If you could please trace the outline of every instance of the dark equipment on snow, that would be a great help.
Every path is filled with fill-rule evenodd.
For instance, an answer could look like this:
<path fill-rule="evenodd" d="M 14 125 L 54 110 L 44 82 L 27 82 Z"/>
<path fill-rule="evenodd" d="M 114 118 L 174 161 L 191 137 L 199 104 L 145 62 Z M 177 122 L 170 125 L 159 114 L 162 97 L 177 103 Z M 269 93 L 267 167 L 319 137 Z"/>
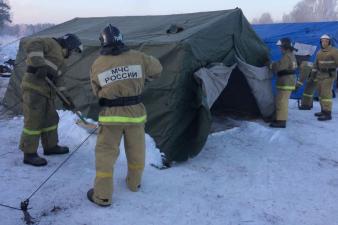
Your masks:
<path fill-rule="evenodd" d="M 15 60 L 11 59 L 8 59 L 8 60 L 4 62 L 4 63 L 9 65 L 13 67 L 15 66 Z"/>
<path fill-rule="evenodd" d="M 3 77 L 10 77 L 12 72 L 12 69 L 9 67 L 5 65 L 0 65 L 0 76 Z"/>

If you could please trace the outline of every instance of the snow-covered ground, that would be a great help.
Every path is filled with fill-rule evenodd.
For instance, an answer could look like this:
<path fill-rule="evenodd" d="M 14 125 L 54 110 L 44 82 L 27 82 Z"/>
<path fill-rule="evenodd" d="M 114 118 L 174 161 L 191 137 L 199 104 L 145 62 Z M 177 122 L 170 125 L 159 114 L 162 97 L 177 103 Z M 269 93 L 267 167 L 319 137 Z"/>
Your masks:
<path fill-rule="evenodd" d="M 132 224 L 145 225 L 185 225 L 189 224 L 194 225 L 248 225 L 338 225 L 338 141 L 337 137 L 338 113 L 338 102 L 335 98 L 334 103 L 333 121 L 319 123 L 312 114 L 320 109 L 317 102 L 313 111 L 298 111 L 296 102 L 291 99 L 288 125 L 286 129 L 271 129 L 261 121 L 253 122 L 241 121 L 238 127 L 222 132 L 211 134 L 202 152 L 196 157 L 184 163 L 176 164 L 168 170 L 158 170 L 150 166 L 151 162 L 158 163 L 160 156 L 151 138 L 147 136 L 147 161 L 141 190 L 137 193 L 129 192 L 124 182 L 126 174 L 126 161 L 123 148 L 115 169 L 113 203 L 111 207 L 101 208 L 88 201 L 86 197 L 87 190 L 92 187 L 95 172 L 94 165 L 94 151 L 96 136 L 92 136 L 73 156 L 31 199 L 30 212 L 41 225 L 54 224 L 106 225 L 111 224 L 128 225 Z M 22 164 L 22 154 L 17 147 L 23 123 L 22 116 L 10 120 L 0 121 L 0 141 L 1 145 L 0 156 L 0 203 L 16 206 L 30 194 L 67 156 L 53 156 L 47 157 L 49 164 L 43 168 L 36 168 Z M 72 151 L 89 134 L 74 124 L 75 116 L 69 112 L 59 111 L 61 119 L 59 131 L 60 143 L 68 145 Z M 23 224 L 21 212 L 0 207 L 0 225 Z"/>
<path fill-rule="evenodd" d="M 15 36 L 0 36 L 0 64 L 3 64 L 4 62 L 5 61 L 11 58 L 11 59 L 15 59 L 16 57 L 17 50 L 19 45 L 19 38 Z"/>

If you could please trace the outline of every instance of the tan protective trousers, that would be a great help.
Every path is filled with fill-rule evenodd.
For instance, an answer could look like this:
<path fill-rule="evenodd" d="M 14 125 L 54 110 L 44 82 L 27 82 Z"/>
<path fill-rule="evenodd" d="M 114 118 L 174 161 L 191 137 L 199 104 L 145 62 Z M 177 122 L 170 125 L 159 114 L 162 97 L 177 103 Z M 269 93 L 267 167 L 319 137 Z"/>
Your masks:
<path fill-rule="evenodd" d="M 288 101 L 292 91 L 286 90 L 277 89 L 276 104 L 276 120 L 281 121 L 286 121 L 288 118 Z"/>
<path fill-rule="evenodd" d="M 93 200 L 97 203 L 103 205 L 108 205 L 112 203 L 113 183 L 113 176 L 114 166 L 119 154 L 119 146 L 123 135 L 124 139 L 124 143 L 126 156 L 128 164 L 128 171 L 126 181 L 128 188 L 132 191 L 137 192 L 140 185 L 145 162 L 145 139 L 144 124 L 138 124 L 136 125 L 100 125 L 99 132 L 97 139 L 95 157 L 96 155 L 96 176 L 94 186 L 94 191 Z"/>
<path fill-rule="evenodd" d="M 39 141 L 41 136 L 41 142 L 44 149 L 48 149 L 56 146 L 58 142 L 58 137 L 57 128 L 59 120 L 59 117 L 56 111 L 53 99 L 48 98 L 37 93 L 33 91 L 23 91 L 22 98 L 23 96 L 23 106 L 24 122 L 24 126 L 20 141 L 19 148 L 25 153 L 31 154 L 36 153 L 39 145 Z"/>
<path fill-rule="evenodd" d="M 319 98 L 321 107 L 321 111 L 331 112 L 332 110 L 332 91 L 333 85 L 335 78 L 335 76 L 322 78 L 323 77 L 318 76 L 318 86 Z"/>
<path fill-rule="evenodd" d="M 307 81 L 305 87 L 301 100 L 301 105 L 303 106 L 307 106 L 312 107 L 313 105 L 313 98 L 315 91 L 317 87 L 317 80 L 315 81 L 311 79 Z"/>

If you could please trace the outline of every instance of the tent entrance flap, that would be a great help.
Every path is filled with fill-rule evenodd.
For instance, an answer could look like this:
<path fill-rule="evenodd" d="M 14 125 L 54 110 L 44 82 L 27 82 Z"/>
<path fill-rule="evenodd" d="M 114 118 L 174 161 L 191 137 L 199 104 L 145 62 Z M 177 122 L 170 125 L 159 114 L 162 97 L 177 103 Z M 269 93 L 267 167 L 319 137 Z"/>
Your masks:
<path fill-rule="evenodd" d="M 239 69 L 243 74 L 251 90 L 251 92 L 255 99 L 260 112 L 263 117 L 269 117 L 273 114 L 275 110 L 275 106 L 273 93 L 272 88 L 272 75 L 270 70 L 266 66 L 260 67 L 254 66 L 247 63 L 236 57 Z"/>
<path fill-rule="evenodd" d="M 200 69 L 194 73 L 195 78 L 202 83 L 202 89 L 206 99 L 209 110 L 223 91 L 227 85 L 231 74 L 233 70 L 236 66 L 236 64 L 230 67 L 225 66 L 223 63 L 213 63 L 210 68 L 204 68 L 204 67 Z"/>

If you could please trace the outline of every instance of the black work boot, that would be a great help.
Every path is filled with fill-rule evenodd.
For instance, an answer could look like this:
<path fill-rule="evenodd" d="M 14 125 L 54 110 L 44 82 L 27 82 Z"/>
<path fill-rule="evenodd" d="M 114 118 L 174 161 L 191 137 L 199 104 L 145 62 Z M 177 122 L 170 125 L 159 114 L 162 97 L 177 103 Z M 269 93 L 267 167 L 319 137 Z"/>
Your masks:
<path fill-rule="evenodd" d="M 47 165 L 47 163 L 46 159 L 40 157 L 37 153 L 33 153 L 29 154 L 25 153 L 24 156 L 23 162 L 24 164 L 28 164 L 33 166 L 37 166 L 38 167 Z"/>
<path fill-rule="evenodd" d="M 277 128 L 286 128 L 286 121 L 284 120 L 277 120 L 273 121 L 271 124 L 270 122 L 270 127 Z"/>
<path fill-rule="evenodd" d="M 323 115 L 323 111 L 319 112 L 318 112 L 314 114 L 314 116 L 319 117 Z"/>
<path fill-rule="evenodd" d="M 105 205 L 96 203 L 93 199 L 94 191 L 94 189 L 92 188 L 88 190 L 87 195 L 88 200 L 97 205 L 103 207 L 107 207 L 111 205 L 109 204 Z"/>
<path fill-rule="evenodd" d="M 44 149 L 44 155 L 52 155 L 61 154 L 65 154 L 69 153 L 69 148 L 65 146 L 60 146 L 58 145 L 56 146 L 48 149 Z"/>
<path fill-rule="evenodd" d="M 305 105 L 301 105 L 300 107 L 299 105 L 299 110 L 311 110 L 312 108 L 312 106 Z"/>
<path fill-rule="evenodd" d="M 332 119 L 331 112 L 329 111 L 323 111 L 321 117 L 320 115 L 317 119 L 320 121 L 324 121 L 331 120 Z"/>

